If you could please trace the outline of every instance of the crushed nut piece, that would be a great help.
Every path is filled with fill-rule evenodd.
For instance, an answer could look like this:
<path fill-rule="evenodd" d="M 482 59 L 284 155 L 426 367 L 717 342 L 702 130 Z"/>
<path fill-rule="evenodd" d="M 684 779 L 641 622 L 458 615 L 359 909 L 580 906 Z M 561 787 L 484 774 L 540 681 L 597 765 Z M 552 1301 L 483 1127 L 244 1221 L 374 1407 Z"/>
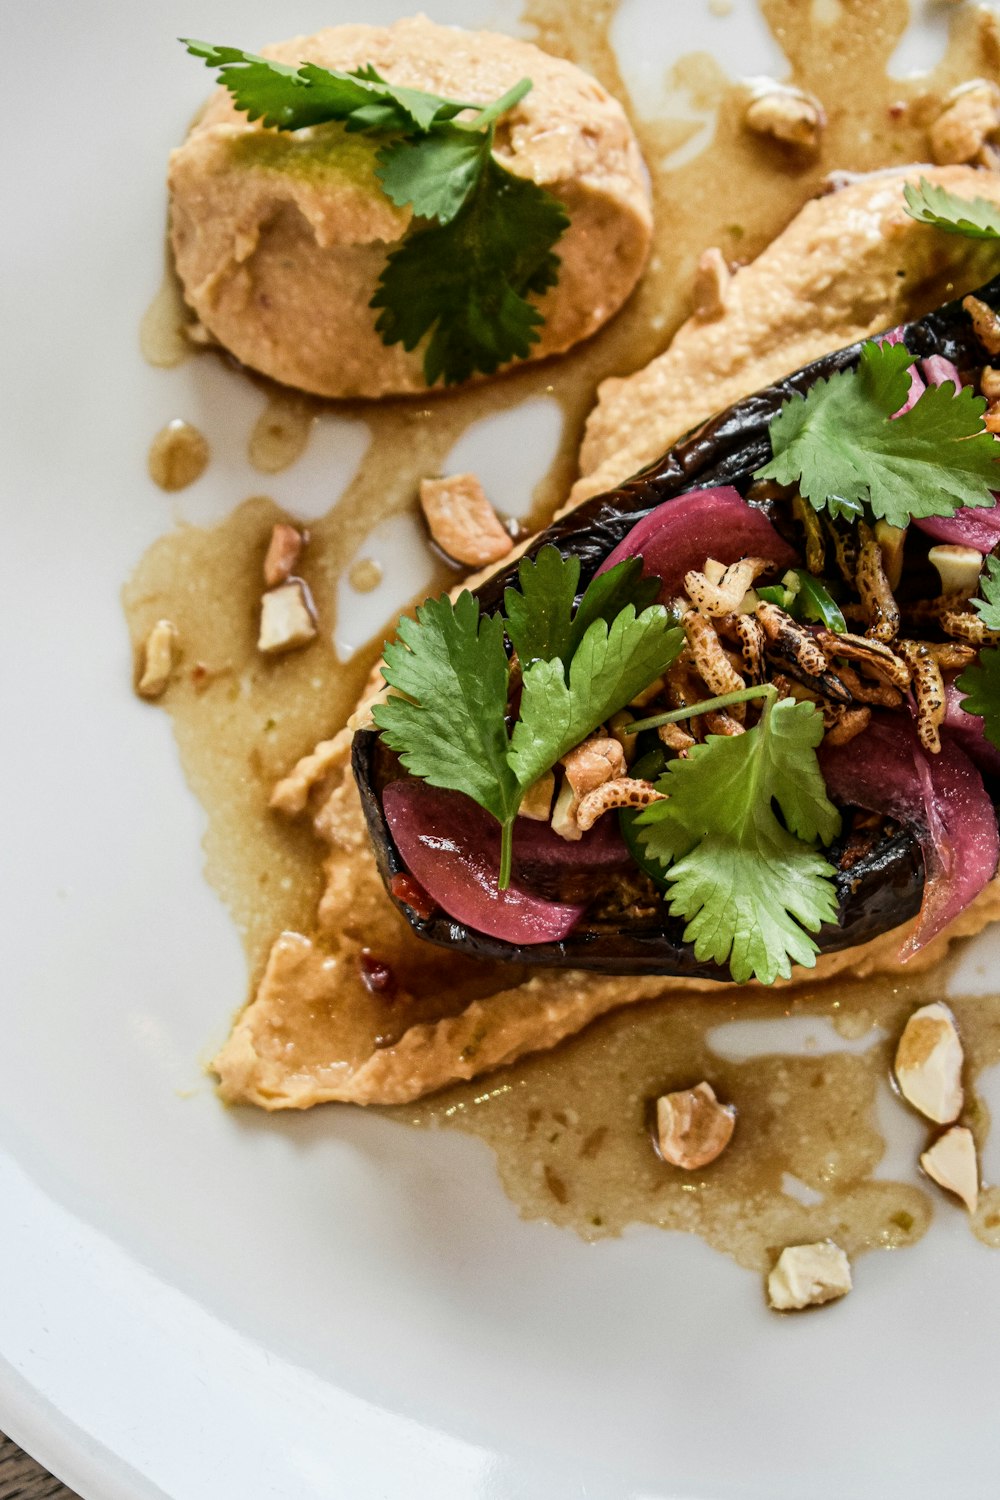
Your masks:
<path fill-rule="evenodd" d="M 567 781 L 578 799 L 602 784 L 621 774 L 625 767 L 624 752 L 619 740 L 606 736 L 595 736 L 579 745 L 562 759 Z"/>
<path fill-rule="evenodd" d="M 970 295 L 964 298 L 962 304 L 972 321 L 977 338 L 989 354 L 994 355 L 1000 354 L 1000 318 L 993 308 L 977 297 Z"/>
<path fill-rule="evenodd" d="M 964 1102 L 962 1082 L 963 1050 L 951 1011 L 943 1003 L 933 1003 L 919 1008 L 908 1020 L 897 1047 L 894 1070 L 902 1096 L 916 1109 L 937 1124 L 950 1124 L 958 1117 Z"/>
<path fill-rule="evenodd" d="M 262 653 L 276 654 L 299 648 L 314 640 L 317 634 L 314 613 L 305 585 L 298 579 L 291 579 L 284 584 L 262 595 L 258 648 Z"/>
<path fill-rule="evenodd" d="M 844 1251 L 831 1240 L 816 1243 L 789 1247 L 782 1251 L 768 1278 L 767 1291 L 771 1307 L 778 1311 L 798 1310 L 836 1300 L 852 1290 L 852 1281 L 850 1263 Z"/>
<path fill-rule="evenodd" d="M 555 772 L 549 771 L 528 788 L 523 797 L 517 815 L 535 821 L 547 822 L 550 816 L 555 788 Z"/>
<path fill-rule="evenodd" d="M 980 387 L 982 395 L 991 403 L 1000 400 L 1000 370 L 987 365 L 983 369 L 980 380 Z"/>
<path fill-rule="evenodd" d="M 697 266 L 693 287 L 694 316 L 700 321 L 713 321 L 724 315 L 726 308 L 726 300 L 730 279 L 729 269 L 720 249 L 712 247 L 702 253 Z"/>
<path fill-rule="evenodd" d="M 984 558 L 976 549 L 959 545 L 944 544 L 931 547 L 927 557 L 940 576 L 942 593 L 968 598 L 974 594 L 978 586 Z"/>
<path fill-rule="evenodd" d="M 818 150 L 821 134 L 826 122 L 822 105 L 812 96 L 792 88 L 776 86 L 752 99 L 744 116 L 746 127 L 756 134 L 766 136 L 804 151 L 813 152 Z"/>
<path fill-rule="evenodd" d="M 982 80 L 974 80 L 953 93 L 951 100 L 930 129 L 929 136 L 933 159 L 939 166 L 972 162 L 1000 126 L 1000 95 L 995 85 Z"/>
<path fill-rule="evenodd" d="M 555 834 L 567 841 L 577 841 L 582 839 L 582 831 L 577 820 L 577 811 L 579 800 L 568 780 L 564 780 L 553 808 L 550 825 Z"/>
<path fill-rule="evenodd" d="M 638 746 L 636 735 L 626 733 L 626 726 L 634 721 L 635 716 L 627 710 L 623 709 L 612 715 L 608 722 L 608 731 L 621 745 L 626 765 L 630 765 L 635 758 Z"/>
<path fill-rule="evenodd" d="M 657 1142 L 661 1156 L 667 1163 L 688 1171 L 702 1168 L 718 1158 L 731 1140 L 735 1128 L 736 1114 L 734 1106 L 721 1104 L 709 1083 L 703 1081 L 695 1087 L 662 1095 L 656 1101 Z"/>
<path fill-rule="evenodd" d="M 296 816 L 304 810 L 313 787 L 335 766 L 342 762 L 344 755 L 344 738 L 342 734 L 334 738 L 319 742 L 312 751 L 297 762 L 290 773 L 275 784 L 269 800 L 270 808 L 290 816 Z"/>
<path fill-rule="evenodd" d="M 500 560 L 512 550 L 513 542 L 487 498 L 477 477 L 470 472 L 447 477 L 421 480 L 419 493 L 420 503 L 433 539 L 449 557 L 470 566 L 481 567 Z"/>
<path fill-rule="evenodd" d="M 979 1175 L 975 1141 L 971 1131 L 967 1127 L 953 1126 L 937 1139 L 920 1157 L 920 1163 L 927 1175 L 940 1186 L 955 1194 L 964 1202 L 970 1213 L 975 1213 L 978 1203 Z"/>
<path fill-rule="evenodd" d="M 908 528 L 894 526 L 884 520 L 878 520 L 874 527 L 874 534 L 882 555 L 883 569 L 890 588 L 894 590 L 898 587 L 902 576 L 904 560 L 904 549 Z"/>
<path fill-rule="evenodd" d="M 306 539 L 295 527 L 280 521 L 274 525 L 263 565 L 263 575 L 266 586 L 270 589 L 286 582 L 293 572 Z"/>
<path fill-rule="evenodd" d="M 664 796 L 648 781 L 627 777 L 619 777 L 598 787 L 581 798 L 576 813 L 577 826 L 583 831 L 588 831 L 604 813 L 610 810 L 624 807 L 637 809 L 647 806 L 654 801 L 663 800 Z"/>
<path fill-rule="evenodd" d="M 168 619 L 161 619 L 154 624 L 147 637 L 144 649 L 143 670 L 137 686 L 138 693 L 147 698 L 161 697 L 169 682 L 178 656 L 179 634 L 173 622 Z"/>

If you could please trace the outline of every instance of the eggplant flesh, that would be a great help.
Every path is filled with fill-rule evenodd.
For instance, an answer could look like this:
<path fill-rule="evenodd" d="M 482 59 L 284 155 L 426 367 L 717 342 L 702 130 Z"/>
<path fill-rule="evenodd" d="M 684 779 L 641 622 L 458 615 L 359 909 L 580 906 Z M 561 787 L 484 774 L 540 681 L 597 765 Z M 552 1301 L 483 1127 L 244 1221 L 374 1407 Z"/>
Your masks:
<path fill-rule="evenodd" d="M 818 380 L 857 366 L 862 345 L 857 343 L 822 358 L 724 410 L 676 443 L 663 457 L 617 488 L 586 502 L 538 535 L 526 553 L 530 558 L 549 543 L 580 559 L 582 591 L 605 559 L 643 517 L 659 505 L 692 489 L 731 485 L 746 497 L 756 471 L 771 459 L 768 425 L 790 395 L 803 394 Z M 375 730 L 358 730 L 353 741 L 353 768 L 381 876 L 396 905 L 420 938 L 470 955 L 537 966 L 563 966 L 621 974 L 654 974 L 732 982 L 727 969 L 696 959 L 692 945 L 683 941 L 684 920 L 670 916 L 662 899 L 654 918 L 645 905 L 637 916 L 585 917 L 562 942 L 521 947 L 475 931 L 439 912 L 426 919 L 392 894 L 392 880 L 406 870 L 386 823 L 380 796 L 385 785 L 404 773 Z M 889 827 L 859 856 L 842 841 L 828 851 L 838 894 L 838 922 L 825 925 L 814 937 L 821 953 L 855 947 L 896 928 L 918 913 L 924 888 L 923 860 L 917 836 L 908 830 Z M 937 354 L 953 361 L 962 370 L 983 365 L 983 352 L 959 300 L 903 327 L 903 339 L 916 360 Z M 517 563 L 493 575 L 475 592 L 484 614 L 501 610 L 505 588 L 518 585 Z M 759 502 L 778 529 L 798 541 L 798 534 L 778 505 Z M 975 294 L 990 306 L 1000 311 L 1000 280 L 998 276 Z"/>

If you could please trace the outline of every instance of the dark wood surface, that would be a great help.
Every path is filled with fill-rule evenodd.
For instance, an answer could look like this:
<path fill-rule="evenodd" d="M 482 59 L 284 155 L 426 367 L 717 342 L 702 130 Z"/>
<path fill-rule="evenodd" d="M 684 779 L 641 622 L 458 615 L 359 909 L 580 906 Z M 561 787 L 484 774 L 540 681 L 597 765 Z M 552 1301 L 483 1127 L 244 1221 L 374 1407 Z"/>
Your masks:
<path fill-rule="evenodd" d="M 0 1433 L 0 1500 L 80 1500 L 75 1494 L 55 1479 L 4 1436 Z"/>

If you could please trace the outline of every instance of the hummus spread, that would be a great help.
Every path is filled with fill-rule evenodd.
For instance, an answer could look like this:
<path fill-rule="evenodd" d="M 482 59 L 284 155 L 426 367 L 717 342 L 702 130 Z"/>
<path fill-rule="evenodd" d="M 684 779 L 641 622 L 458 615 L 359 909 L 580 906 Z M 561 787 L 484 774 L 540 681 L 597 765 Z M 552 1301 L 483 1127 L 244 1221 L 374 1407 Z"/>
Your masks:
<path fill-rule="evenodd" d="M 1000 175 L 966 166 L 918 167 L 866 176 L 806 204 L 787 227 L 754 261 L 735 272 L 725 283 L 719 316 L 694 316 L 681 326 L 667 350 L 633 376 L 604 380 L 588 420 L 580 457 L 581 476 L 571 492 L 570 507 L 618 484 L 664 453 L 677 439 L 716 412 L 827 353 L 931 310 L 935 306 L 982 283 L 996 271 L 996 254 L 991 242 L 957 238 L 916 222 L 906 213 L 902 185 L 922 176 L 966 198 L 981 197 L 1000 204 Z"/>
<path fill-rule="evenodd" d="M 382 345 L 369 304 L 390 248 L 408 229 L 412 213 L 389 202 L 374 176 L 379 141 L 334 123 L 283 133 L 246 120 L 221 87 L 170 162 L 171 240 L 186 299 L 210 333 L 245 364 L 285 384 L 329 398 L 426 391 L 421 352 Z M 556 248 L 561 264 L 559 282 L 538 303 L 545 319 L 532 359 L 559 353 L 600 328 L 627 299 L 647 260 L 652 227 L 648 177 L 625 112 L 600 84 L 570 63 L 513 37 L 437 26 L 421 16 L 385 28 L 353 23 L 265 48 L 266 56 L 291 64 L 308 61 L 347 72 L 369 63 L 392 82 L 450 97 L 490 103 L 526 75 L 533 89 L 497 126 L 495 152 L 508 169 L 545 187 L 564 203 L 571 222 Z"/>

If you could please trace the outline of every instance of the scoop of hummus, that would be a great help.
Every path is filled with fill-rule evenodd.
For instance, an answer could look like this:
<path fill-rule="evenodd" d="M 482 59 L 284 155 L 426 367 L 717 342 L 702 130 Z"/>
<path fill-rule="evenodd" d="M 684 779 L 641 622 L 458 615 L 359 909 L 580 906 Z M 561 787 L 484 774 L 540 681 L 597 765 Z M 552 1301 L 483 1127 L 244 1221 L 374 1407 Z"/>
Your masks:
<path fill-rule="evenodd" d="M 568 508 L 621 482 L 664 453 L 681 436 L 718 411 L 829 352 L 926 312 L 987 280 L 996 271 L 997 259 L 993 242 L 959 238 L 915 221 L 906 211 L 902 186 L 923 177 L 965 198 L 981 197 L 1000 204 L 1000 175 L 964 166 L 936 167 L 916 166 L 860 178 L 832 193 L 806 203 L 786 229 L 752 262 L 730 276 L 714 306 L 684 323 L 665 352 L 630 377 L 605 379 L 587 423 L 580 458 L 581 476 L 572 491 Z"/>
<path fill-rule="evenodd" d="M 211 335 L 245 364 L 289 385 L 326 397 L 377 396 L 426 390 L 421 350 L 382 345 L 369 304 L 389 252 L 410 227 L 411 211 L 393 206 L 374 177 L 379 138 L 349 133 L 337 122 L 287 133 L 265 128 L 236 111 L 227 90 L 220 88 L 169 163 L 171 241 L 186 299 Z M 489 32 L 465 32 L 416 17 L 386 28 L 352 23 L 264 48 L 265 55 L 290 65 L 306 61 L 348 72 L 370 63 L 390 82 L 450 97 L 489 103 L 526 76 L 534 87 L 497 126 L 495 154 L 508 170 L 543 186 L 563 201 L 571 222 L 555 249 L 561 264 L 559 282 L 538 303 L 545 320 L 531 359 L 559 353 L 596 331 L 627 299 L 647 260 L 652 227 L 648 177 L 633 133 L 619 103 L 582 70 L 523 41 Z"/>

